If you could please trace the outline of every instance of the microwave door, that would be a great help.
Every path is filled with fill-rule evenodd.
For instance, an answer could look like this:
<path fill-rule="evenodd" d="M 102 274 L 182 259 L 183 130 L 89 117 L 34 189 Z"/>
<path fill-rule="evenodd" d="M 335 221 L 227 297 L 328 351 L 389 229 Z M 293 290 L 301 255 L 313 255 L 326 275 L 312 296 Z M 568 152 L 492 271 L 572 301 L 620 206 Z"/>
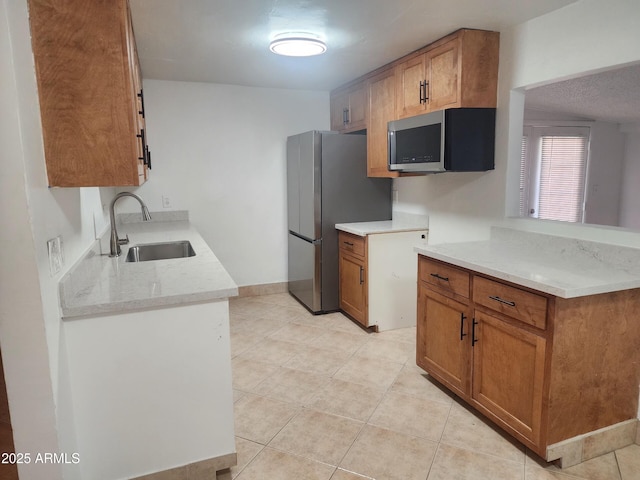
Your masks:
<path fill-rule="evenodd" d="M 421 116 L 389 122 L 388 127 L 388 139 L 389 157 L 388 166 L 391 171 L 424 173 L 444 171 L 443 144 L 444 140 L 443 131 L 443 118 L 439 111 L 438 115 L 428 114 Z"/>

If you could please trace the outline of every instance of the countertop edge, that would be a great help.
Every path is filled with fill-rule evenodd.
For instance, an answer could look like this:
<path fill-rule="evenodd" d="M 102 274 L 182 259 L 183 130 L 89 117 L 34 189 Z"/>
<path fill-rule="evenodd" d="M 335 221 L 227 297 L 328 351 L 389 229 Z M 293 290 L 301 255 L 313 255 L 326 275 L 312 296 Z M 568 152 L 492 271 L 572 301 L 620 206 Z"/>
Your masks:
<path fill-rule="evenodd" d="M 395 226 L 374 228 L 376 227 L 367 228 L 359 225 L 356 223 L 353 224 L 347 223 L 345 224 L 336 224 L 335 227 L 338 230 L 362 237 L 366 237 L 368 235 L 390 233 L 396 233 L 416 231 L 428 231 L 428 226 L 411 226 L 407 225 L 403 226 Z"/>
<path fill-rule="evenodd" d="M 62 318 L 66 320 L 82 317 L 99 316 L 105 315 L 126 313 L 139 310 L 152 309 L 160 307 L 178 307 L 196 303 L 226 299 L 233 297 L 238 296 L 238 287 L 229 287 L 229 288 L 208 292 L 160 297 L 151 299 L 126 301 L 85 306 L 71 307 L 63 308 Z"/>
<path fill-rule="evenodd" d="M 429 250 L 428 248 L 416 246 L 413 250 L 418 254 L 454 265 L 502 280 L 562 298 L 568 299 L 613 292 L 631 289 L 640 288 L 640 280 L 633 280 L 617 282 L 613 282 L 606 284 L 572 288 L 565 288 L 544 283 L 499 270 L 453 256 Z"/>

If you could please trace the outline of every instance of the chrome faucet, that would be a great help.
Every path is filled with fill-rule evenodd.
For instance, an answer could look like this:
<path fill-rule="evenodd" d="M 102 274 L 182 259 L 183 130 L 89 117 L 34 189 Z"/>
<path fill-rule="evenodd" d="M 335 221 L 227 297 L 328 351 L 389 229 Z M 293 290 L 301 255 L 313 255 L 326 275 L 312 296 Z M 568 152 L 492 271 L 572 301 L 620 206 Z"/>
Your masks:
<path fill-rule="evenodd" d="M 151 220 L 151 216 L 147 207 L 142 199 L 137 195 L 130 192 L 121 192 L 114 197 L 110 204 L 110 224 L 111 228 L 110 239 L 110 257 L 116 257 L 121 255 L 121 250 L 120 245 L 126 244 L 129 242 L 128 235 L 123 239 L 118 238 L 118 235 L 116 227 L 114 206 L 117 200 L 125 196 L 129 196 L 134 198 L 141 204 L 142 217 L 143 221 Z"/>

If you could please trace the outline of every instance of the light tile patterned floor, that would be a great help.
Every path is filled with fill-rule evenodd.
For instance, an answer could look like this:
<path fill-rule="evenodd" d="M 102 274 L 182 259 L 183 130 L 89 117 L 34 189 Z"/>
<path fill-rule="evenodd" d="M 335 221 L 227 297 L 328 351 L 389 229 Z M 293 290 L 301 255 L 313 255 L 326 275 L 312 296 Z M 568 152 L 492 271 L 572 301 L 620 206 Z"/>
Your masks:
<path fill-rule="evenodd" d="M 376 334 L 367 332 L 339 313 L 313 317 L 287 293 L 235 299 L 230 302 L 232 357 L 238 466 L 220 477 L 241 480 L 359 480 L 374 478 L 378 480 L 640 480 L 640 446 L 633 445 L 565 470 L 546 463 L 477 416 L 430 380 L 415 364 L 415 327 Z"/>

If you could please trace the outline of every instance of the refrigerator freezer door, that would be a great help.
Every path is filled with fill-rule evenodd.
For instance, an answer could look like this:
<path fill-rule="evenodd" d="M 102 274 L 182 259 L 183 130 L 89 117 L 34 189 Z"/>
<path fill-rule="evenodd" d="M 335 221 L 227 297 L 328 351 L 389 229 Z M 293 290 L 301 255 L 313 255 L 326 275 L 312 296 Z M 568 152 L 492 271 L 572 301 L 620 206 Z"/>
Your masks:
<path fill-rule="evenodd" d="M 314 313 L 320 313 L 322 309 L 321 306 L 321 241 L 310 241 L 302 238 L 290 232 L 288 236 L 288 284 L 289 292 Z"/>
<path fill-rule="evenodd" d="M 317 132 L 307 132 L 287 138 L 287 192 L 288 214 L 288 229 L 310 239 L 321 239 L 321 135 Z"/>
<path fill-rule="evenodd" d="M 382 220 L 391 220 L 391 179 L 368 178 L 366 168 L 366 135 L 352 135 L 328 134 L 322 136 L 322 231 L 322 310 L 328 312 L 339 309 L 339 291 L 338 236 L 334 224 L 341 223 Z"/>

